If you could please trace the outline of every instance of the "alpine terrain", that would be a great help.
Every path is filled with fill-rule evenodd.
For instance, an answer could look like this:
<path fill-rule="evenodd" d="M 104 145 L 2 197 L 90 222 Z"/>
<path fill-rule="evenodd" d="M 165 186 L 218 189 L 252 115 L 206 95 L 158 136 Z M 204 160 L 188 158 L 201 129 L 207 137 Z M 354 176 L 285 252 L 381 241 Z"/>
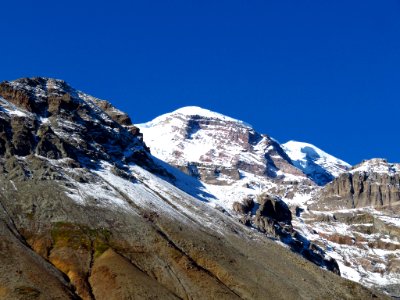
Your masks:
<path fill-rule="evenodd" d="M 390 215 L 398 200 L 398 167 L 383 161 L 367 162 L 350 170 L 345 163 L 307 148 L 304 156 L 294 160 L 296 148 L 282 145 L 267 135 L 260 134 L 245 123 L 198 108 L 184 108 L 140 126 L 133 125 L 130 117 L 107 102 L 76 90 L 63 81 L 46 78 L 26 78 L 13 81 L 3 81 L 0 87 L 0 299 L 355 299 L 388 298 L 376 288 L 395 295 L 398 284 L 398 220 Z M 338 177 L 324 186 L 330 175 Z"/>
<path fill-rule="evenodd" d="M 185 107 L 161 116 L 147 123 L 138 125 L 153 155 L 203 182 L 204 187 L 196 197 L 207 200 L 215 207 L 220 207 L 242 223 L 277 239 L 291 249 L 317 264 L 330 269 L 332 265 L 310 256 L 305 248 L 336 259 L 341 276 L 379 290 L 400 298 L 400 221 L 398 216 L 400 195 L 399 168 L 397 164 L 391 164 L 381 159 L 370 160 L 353 167 L 341 160 L 308 143 L 292 141 L 281 144 L 268 135 L 259 133 L 247 123 L 198 107 Z M 265 205 L 266 198 L 278 201 L 269 200 L 276 211 L 276 202 L 292 211 L 290 224 L 281 217 L 268 220 L 268 224 L 260 219 L 260 211 L 271 210 L 271 205 Z"/>

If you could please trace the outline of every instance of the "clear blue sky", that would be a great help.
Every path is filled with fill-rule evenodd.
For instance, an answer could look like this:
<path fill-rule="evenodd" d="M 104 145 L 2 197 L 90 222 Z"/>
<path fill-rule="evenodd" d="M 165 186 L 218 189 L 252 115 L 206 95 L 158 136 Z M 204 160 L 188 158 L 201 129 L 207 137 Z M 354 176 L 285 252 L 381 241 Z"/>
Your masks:
<path fill-rule="evenodd" d="M 282 142 L 292 139 L 309 142 L 351 163 L 357 163 L 365 158 L 384 157 L 392 161 L 399 161 L 400 67 L 400 1 L 389 0 L 281 1 L 187 1 L 3 1 L 1 5 L 0 81 L 30 76 L 44 76 L 64 79 L 76 88 L 108 100 L 129 113 L 135 123 L 147 121 L 160 114 L 188 105 L 198 105 L 249 122 L 260 132 L 269 134 Z"/>

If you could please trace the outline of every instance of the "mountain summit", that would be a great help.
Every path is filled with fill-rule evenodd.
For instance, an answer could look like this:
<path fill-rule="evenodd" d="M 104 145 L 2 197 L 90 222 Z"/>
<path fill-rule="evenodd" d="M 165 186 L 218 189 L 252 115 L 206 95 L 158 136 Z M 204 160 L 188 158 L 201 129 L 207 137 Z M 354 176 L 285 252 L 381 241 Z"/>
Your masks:
<path fill-rule="evenodd" d="M 234 122 L 237 123 L 242 124 L 248 127 L 252 127 L 252 126 L 242 121 L 207 109 L 196 106 L 187 106 L 178 109 L 170 113 L 165 114 L 158 117 L 152 121 L 153 122 L 157 123 L 161 121 L 169 116 L 174 115 L 184 115 L 188 117 L 192 116 L 196 116 L 200 118 L 209 119 L 214 119 L 224 121 Z M 148 123 L 149 126 L 151 126 L 151 122 Z"/>
<path fill-rule="evenodd" d="M 323 186 L 350 168 L 351 166 L 347 163 L 325 152 L 313 145 L 308 143 L 294 141 L 290 141 L 282 145 L 282 147 L 291 159 L 294 165 L 301 170 L 315 182 L 319 185 Z"/>

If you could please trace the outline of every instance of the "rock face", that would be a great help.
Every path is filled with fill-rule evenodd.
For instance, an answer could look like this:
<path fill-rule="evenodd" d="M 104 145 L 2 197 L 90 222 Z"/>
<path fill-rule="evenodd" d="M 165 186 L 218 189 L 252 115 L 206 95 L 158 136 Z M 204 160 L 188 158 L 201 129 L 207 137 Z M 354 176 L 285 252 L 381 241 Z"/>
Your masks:
<path fill-rule="evenodd" d="M 286 224 L 291 225 L 292 216 L 287 204 L 280 199 L 275 197 L 273 197 L 267 194 L 261 194 L 258 199 L 258 202 L 260 205 L 257 211 L 257 217 L 266 217 L 271 218 L 279 222 L 282 222 Z"/>
<path fill-rule="evenodd" d="M 247 198 L 243 199 L 242 203 L 235 202 L 232 209 L 242 215 L 240 222 L 247 226 L 253 227 L 271 238 L 279 240 L 284 243 L 293 251 L 300 254 L 306 259 L 328 270 L 340 275 L 340 270 L 336 261 L 327 255 L 325 251 L 314 243 L 312 243 L 292 227 L 292 214 L 285 202 L 277 197 L 264 193 L 259 195 L 257 201 L 260 204 L 256 207 L 252 198 Z"/>
<path fill-rule="evenodd" d="M 233 209 L 234 211 L 242 214 L 246 214 L 250 212 L 251 212 L 255 205 L 255 203 L 253 197 L 249 196 L 245 198 L 244 198 L 241 203 L 235 201 L 233 204 Z"/>
<path fill-rule="evenodd" d="M 6 299 L 120 299 L 124 298 L 199 299 L 209 298 L 232 299 L 262 299 L 266 296 L 276 299 L 319 299 L 323 298 L 364 299 L 383 296 L 321 269 L 255 231 L 244 226 L 226 214 L 195 198 L 172 184 L 201 190 L 201 184 L 158 161 L 150 155 L 141 135 L 126 115 L 105 102 L 75 90 L 62 81 L 44 78 L 32 78 L 0 83 L 0 187 L 0 297 Z"/>
<path fill-rule="evenodd" d="M 5 155 L 6 158 L 14 155 L 25 156 L 33 153 L 51 159 L 88 157 L 110 161 L 121 160 L 132 160 L 146 153 L 147 149 L 139 132 L 132 134 L 134 126 L 128 121 L 126 115 L 105 102 L 75 90 L 68 86 L 65 82 L 58 80 L 39 78 L 23 79 L 12 82 L 4 82 L 0 84 L 1 110 L 0 128 L 2 129 L 2 136 L 0 136 L 0 154 Z M 100 108 L 104 106 L 105 112 Z"/>
<path fill-rule="evenodd" d="M 300 226 L 294 222 L 294 227 L 299 229 L 302 235 L 306 236 L 310 241 L 323 249 L 327 249 L 327 253 L 337 261 L 342 275 L 347 278 L 378 289 L 384 291 L 394 297 L 399 297 L 400 275 L 399 271 L 400 253 L 400 246 L 399 239 L 400 227 L 398 221 L 399 209 L 395 209 L 379 211 L 369 207 L 365 208 L 351 209 L 305 210 L 302 214 Z"/>
<path fill-rule="evenodd" d="M 325 187 L 320 193 L 316 195 L 319 201 L 312 205 L 311 208 L 322 208 L 326 209 L 331 208 L 350 208 L 373 207 L 385 207 L 396 206 L 400 204 L 400 164 L 391 164 L 383 159 L 372 159 L 355 166 L 348 172 L 342 174 L 332 182 Z"/>

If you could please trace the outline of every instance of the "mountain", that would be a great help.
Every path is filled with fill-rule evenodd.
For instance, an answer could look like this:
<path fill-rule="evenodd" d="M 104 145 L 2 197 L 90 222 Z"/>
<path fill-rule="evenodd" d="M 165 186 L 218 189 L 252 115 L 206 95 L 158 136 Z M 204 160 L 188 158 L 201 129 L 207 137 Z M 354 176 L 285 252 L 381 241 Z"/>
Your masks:
<path fill-rule="evenodd" d="M 282 145 L 270 136 L 258 132 L 245 122 L 214 112 L 198 107 L 184 107 L 175 111 L 160 116 L 149 122 L 142 124 L 137 124 L 144 136 L 146 143 L 150 148 L 152 154 L 185 172 L 189 175 L 201 180 L 213 194 L 218 194 L 218 197 L 225 206 L 231 208 L 233 202 L 244 197 L 249 194 L 256 195 L 263 191 L 268 191 L 281 197 L 291 203 L 303 203 L 308 200 L 316 189 L 316 185 L 323 185 L 330 181 L 348 168 L 348 164 L 336 158 L 309 144 L 297 142 L 289 142 Z"/>
<path fill-rule="evenodd" d="M 283 148 L 290 158 L 295 166 L 301 170 L 315 182 L 319 185 L 322 186 L 330 182 L 351 167 L 349 164 L 325 152 L 313 145 L 307 143 L 294 141 L 290 141 L 282 145 Z"/>
<path fill-rule="evenodd" d="M 184 107 L 173 112 L 162 115 L 147 123 L 136 125 L 144 135 L 145 140 L 154 156 L 176 167 L 189 175 L 201 180 L 212 194 L 217 194 L 221 205 L 231 208 L 233 202 L 243 198 L 249 194 L 256 195 L 265 190 L 289 200 L 302 201 L 307 198 L 315 185 L 301 170 L 294 166 L 288 155 L 276 140 L 265 134 L 261 134 L 256 131 L 247 123 L 198 107 Z"/>
<path fill-rule="evenodd" d="M 400 208 L 400 171 L 399 164 L 390 163 L 383 159 L 370 159 L 362 162 L 342 174 L 315 194 L 312 199 L 308 201 L 307 206 L 299 219 L 304 230 L 297 228 L 307 238 L 323 248 L 330 247 L 335 253 L 328 251 L 329 255 L 335 258 L 339 264 L 342 275 L 365 285 L 378 287 L 395 297 L 400 297 L 400 222 L 399 218 Z"/>
<path fill-rule="evenodd" d="M 206 192 L 206 186 L 195 178 L 188 176 L 152 156 L 137 127 L 132 124 L 130 118 L 109 103 L 76 90 L 63 81 L 46 78 L 27 78 L 0 84 L 0 245 L 0 297 L 4 299 L 233 299 L 295 299 L 319 299 L 324 298 L 355 299 L 386 298 L 381 294 L 367 289 L 310 263 L 258 230 L 243 225 L 227 211 L 213 206 L 199 195 Z M 251 133 L 256 135 L 249 152 L 257 153 L 257 146 L 266 147 L 268 155 L 262 165 L 256 165 L 257 172 L 283 182 L 291 176 L 299 181 L 310 182 L 291 162 L 277 142 L 265 136 L 259 136 L 243 123 L 240 130 L 231 134 L 239 140 Z M 282 200 L 266 195 L 260 198 L 256 221 L 260 227 L 271 229 L 268 222 L 289 224 L 291 217 Z M 224 180 L 212 175 L 210 181 L 225 184 L 235 177 L 223 169 Z M 213 162 L 199 164 L 199 178 L 206 178 Z M 321 258 L 317 248 L 303 252 L 315 258 Z M 251 169 L 251 164 L 239 159 L 239 164 Z M 220 126 L 219 122 L 209 120 L 212 126 Z M 247 131 L 243 136 L 239 134 L 245 127 Z M 191 131 L 193 139 L 197 135 Z"/>
<path fill-rule="evenodd" d="M 395 208 L 399 202 L 400 188 L 398 180 L 398 164 L 391 164 L 379 159 L 370 160 L 354 167 L 308 143 L 291 141 L 281 145 L 268 135 L 257 133 L 248 123 L 197 107 L 186 107 L 163 115 L 147 123 L 137 125 L 144 134 L 144 139 L 153 155 L 173 165 L 191 176 L 201 180 L 203 185 L 200 191 L 189 192 L 194 196 L 224 210 L 244 224 L 278 239 L 296 252 L 304 254 L 304 248 L 314 248 L 318 252 L 335 258 L 342 276 L 380 290 L 396 297 L 400 296 L 399 256 L 400 242 L 398 238 L 400 227 Z M 278 216 L 285 215 L 284 205 L 293 212 L 293 217 L 277 223 Z M 271 222 L 270 215 L 260 216 L 264 211 L 274 212 L 275 216 Z M 312 260 L 318 264 L 319 258 Z M 299 249 L 298 243 L 303 243 Z"/>

